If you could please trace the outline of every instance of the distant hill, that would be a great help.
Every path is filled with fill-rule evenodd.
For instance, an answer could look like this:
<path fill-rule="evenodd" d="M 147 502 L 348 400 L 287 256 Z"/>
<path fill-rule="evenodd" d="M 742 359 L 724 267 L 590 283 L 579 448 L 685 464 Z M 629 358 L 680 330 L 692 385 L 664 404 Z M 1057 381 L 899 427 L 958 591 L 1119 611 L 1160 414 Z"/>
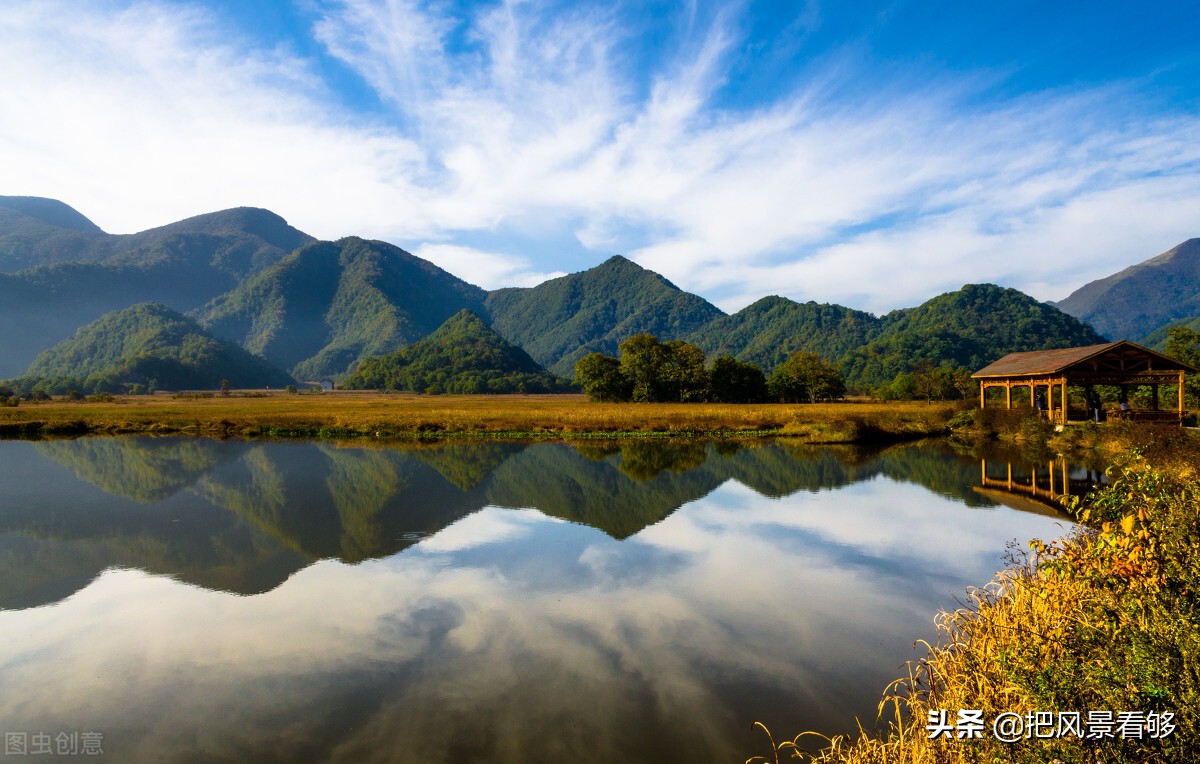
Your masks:
<path fill-rule="evenodd" d="M 341 378 L 365 357 L 389 353 L 430 334 L 451 316 L 464 309 L 481 311 L 486 292 L 391 244 L 351 237 L 335 242 L 316 242 L 305 246 L 194 313 L 200 322 L 216 334 L 238 342 L 305 380 Z"/>
<path fill-rule="evenodd" d="M 501 337 L 472 312 L 463 310 L 451 318 L 428 337 L 388 355 L 364 360 L 355 372 L 344 380 L 343 386 L 350 389 L 387 389 L 411 392 L 481 393 L 552 392 L 563 386 L 524 351 Z"/>
<path fill-rule="evenodd" d="M 241 278 L 278 260 L 281 256 L 313 240 L 310 236 L 290 226 L 276 214 L 264 209 L 242 207 L 202 215 L 135 234 L 117 235 L 106 233 L 79 212 L 57 200 L 34 197 L 0 196 L 0 272 L 13 272 L 63 262 L 107 262 L 114 265 L 148 264 L 185 251 L 193 260 L 206 262 L 213 268 Z M 175 243 L 187 239 L 186 246 Z"/>
<path fill-rule="evenodd" d="M 880 333 L 884 323 L 874 315 L 837 305 L 809 302 L 801 304 L 779 296 L 771 296 L 763 298 L 732 315 L 719 317 L 683 338 L 701 347 L 711 358 L 729 353 L 741 361 L 755 364 L 768 374 L 793 354 L 802 351 L 816 352 L 828 359 L 839 359 L 854 349 L 864 345 Z"/>
<path fill-rule="evenodd" d="M 1100 333 L 1113 340 L 1127 339 L 1139 341 L 1164 326 L 1200 317 L 1200 238 L 1192 238 L 1157 256 L 1102 279 L 1088 283 L 1057 304 L 1060 309 L 1089 323 Z"/>
<path fill-rule="evenodd" d="M 521 346 L 537 361 L 562 378 L 573 378 L 575 361 L 591 352 L 616 353 L 618 343 L 639 332 L 650 332 L 664 339 L 681 338 L 725 314 L 701 297 L 683 291 L 662 276 L 641 267 L 624 257 L 614 256 L 595 268 L 548 281 L 535 287 L 501 289 L 488 293 L 486 307 L 494 329 L 505 338 Z"/>
<path fill-rule="evenodd" d="M 71 207 L 59 201 L 37 197 L 11 196 L 0 196 L 0 273 L 17 271 L 36 266 L 80 258 L 80 254 L 108 236 L 99 227 Z"/>
<path fill-rule="evenodd" d="M 853 350 L 840 360 L 849 385 L 867 386 L 888 383 L 899 373 L 911 371 L 924 362 L 936 365 L 945 362 L 975 370 L 1008 353 L 1089 345 L 1104 342 L 1103 338 L 1085 324 L 1050 305 L 1042 303 L 1017 290 L 989 284 L 974 284 L 936 297 L 915 308 L 894 311 L 883 317 L 881 330 L 877 337 L 862 347 Z"/>
<path fill-rule="evenodd" d="M 244 279 L 283 257 L 293 249 L 313 239 L 269 211 L 244 207 L 200 216 L 137 234 L 118 236 L 86 231 L 86 225 L 76 220 L 72 227 L 53 227 L 44 220 L 71 221 L 72 209 L 52 200 L 35 200 L 34 210 L 45 208 L 41 218 L 34 218 L 19 210 L 30 210 L 30 204 L 17 204 L 18 210 L 3 205 L 26 197 L 0 197 L 0 252 L 30 230 L 30 225 L 45 226 L 38 247 L 22 249 L 23 257 L 49 262 L 17 273 L 0 274 L 0 325 L 21 328 L 0 334 L 0 377 L 19 374 L 39 353 L 104 314 L 144 302 L 159 302 L 185 313 L 238 286 Z"/>
<path fill-rule="evenodd" d="M 293 382 L 292 378 L 266 361 L 233 344 L 214 338 L 192 320 L 160 304 L 146 303 L 108 314 L 81 329 L 76 335 L 41 353 L 29 367 L 19 385 L 23 389 L 33 387 L 37 379 L 53 392 L 62 392 L 69 387 L 84 391 L 122 391 L 125 384 L 152 385 L 162 389 L 217 389 L 225 379 L 234 387 L 283 387 Z"/>

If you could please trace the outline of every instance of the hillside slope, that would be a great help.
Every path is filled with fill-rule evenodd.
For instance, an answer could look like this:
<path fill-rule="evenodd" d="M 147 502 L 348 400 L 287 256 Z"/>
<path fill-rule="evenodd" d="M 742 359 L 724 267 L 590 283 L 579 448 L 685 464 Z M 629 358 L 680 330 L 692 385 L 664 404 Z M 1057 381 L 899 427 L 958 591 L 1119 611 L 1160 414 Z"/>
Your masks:
<path fill-rule="evenodd" d="M 521 348 L 506 341 L 473 312 L 463 309 L 427 337 L 388 355 L 367 359 L 343 382 L 347 389 L 385 389 L 422 393 L 530 393 L 553 392 L 562 386 Z"/>
<path fill-rule="evenodd" d="M 1089 345 L 1104 342 L 1103 338 L 1087 325 L 1051 305 L 1040 302 L 1017 290 L 989 284 L 971 284 L 957 291 L 942 294 L 914 308 L 894 311 L 883 317 L 883 328 L 874 340 L 848 353 L 840 362 L 849 384 L 861 386 L 886 384 L 899 373 L 911 371 L 926 363 L 937 365 L 944 363 L 975 370 L 1008 353 Z"/>
<path fill-rule="evenodd" d="M 1062 310 L 1090 324 L 1100 333 L 1113 340 L 1125 339 L 1139 341 L 1165 325 L 1200 317 L 1200 238 L 1192 238 L 1161 254 L 1105 278 L 1087 284 L 1056 304 Z"/>
<path fill-rule="evenodd" d="M 282 387 L 295 381 L 282 371 L 234 344 L 214 338 L 192 320 L 161 304 L 145 303 L 108 314 L 81 329 L 76 335 L 41 353 L 29 367 L 20 386 L 27 389 L 42 379 L 54 393 L 69 388 L 121 392 L 128 383 L 167 389 L 217 389 L 225 379 L 234 387 Z"/>
<path fill-rule="evenodd" d="M 194 312 L 200 323 L 218 335 L 237 342 L 306 380 L 340 378 L 365 357 L 389 353 L 428 335 L 463 308 L 481 311 L 486 292 L 391 244 L 351 237 L 335 242 L 316 242 L 300 249 Z"/>
<path fill-rule="evenodd" d="M 701 347 L 711 358 L 729 353 L 741 361 L 755 364 L 768 374 L 793 354 L 802 351 L 815 352 L 828 359 L 838 359 L 876 337 L 882 329 L 883 322 L 871 314 L 837 305 L 809 302 L 801 304 L 780 296 L 768 296 L 731 315 L 719 317 L 683 338 Z"/>
<path fill-rule="evenodd" d="M 268 210 L 241 208 L 203 215 L 164 227 L 128 236 L 115 236 L 92 230 L 83 222 L 70 220 L 74 211 L 49 200 L 35 200 L 34 211 L 45 209 L 40 219 L 2 205 L 14 196 L 0 198 L 0 247 L 31 231 L 30 225 L 45 226 L 42 249 L 25 250 L 26 255 L 50 262 L 12 274 L 0 273 L 0 325 L 20 328 L 0 335 L 0 377 L 18 374 L 41 352 L 102 315 L 143 302 L 159 302 L 181 312 L 191 310 L 232 289 L 254 273 L 276 261 L 311 238 Z M 65 222 L 75 227 L 52 226 L 44 221 Z M 13 215 L 21 219 L 14 226 Z"/>
<path fill-rule="evenodd" d="M 653 333 L 664 339 L 682 338 L 724 314 L 701 297 L 681 290 L 665 278 L 620 256 L 614 256 L 595 268 L 548 281 L 532 288 L 509 288 L 489 292 L 485 305 L 493 328 L 503 337 L 525 349 L 535 360 L 560 377 L 573 378 L 575 361 L 591 352 L 616 353 L 618 344 L 628 337 L 641 332 Z"/>

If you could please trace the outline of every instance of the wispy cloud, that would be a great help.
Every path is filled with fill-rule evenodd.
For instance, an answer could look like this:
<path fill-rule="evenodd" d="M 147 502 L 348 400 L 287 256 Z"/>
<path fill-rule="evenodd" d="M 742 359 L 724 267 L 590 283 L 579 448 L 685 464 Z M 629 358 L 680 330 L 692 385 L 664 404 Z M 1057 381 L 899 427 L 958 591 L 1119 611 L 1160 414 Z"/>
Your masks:
<path fill-rule="evenodd" d="M 5 191 L 62 197 L 113 230 L 130 230 L 237 203 L 267 206 L 320 237 L 356 234 L 385 238 L 423 253 L 466 279 L 524 284 L 551 273 L 588 267 L 618 251 L 733 310 L 769 292 L 881 311 L 914 303 L 967 282 L 998 281 L 1049 299 L 1196 235 L 1200 192 L 1200 120 L 1188 113 L 1156 114 L 1129 82 L 1058 92 L 990 97 L 991 73 L 906 75 L 872 70 L 848 50 L 802 58 L 805 36 L 822 22 L 812 9 L 796 17 L 805 34 L 779 42 L 798 63 L 791 77 L 750 107 L 732 108 L 725 98 L 737 73 L 752 68 L 764 42 L 747 43 L 742 6 L 680 13 L 679 33 L 654 36 L 635 11 L 618 6 L 509 2 L 461 7 L 410 0 L 343 0 L 321 7 L 311 32 L 330 58 L 358 73 L 387 106 L 383 113 L 347 113 L 311 59 L 228 28 L 206 12 L 148 3 L 65 8 L 53 3 L 20 4 L 0 11 L 0 164 Z M 563 230 L 574 232 L 575 251 L 560 247 Z"/>

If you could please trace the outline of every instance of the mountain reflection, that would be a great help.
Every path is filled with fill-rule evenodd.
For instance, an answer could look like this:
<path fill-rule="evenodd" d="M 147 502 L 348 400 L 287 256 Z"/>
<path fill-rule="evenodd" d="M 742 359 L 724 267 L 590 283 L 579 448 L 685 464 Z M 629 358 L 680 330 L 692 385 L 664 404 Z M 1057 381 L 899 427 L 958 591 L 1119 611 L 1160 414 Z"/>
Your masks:
<path fill-rule="evenodd" d="M 979 460 L 931 444 L 876 451 L 800 447 L 787 443 L 613 442 L 582 445 L 463 442 L 366 449 L 327 443 L 124 443 L 144 454 L 117 456 L 114 468 L 79 462 L 113 450 L 85 442 L 0 444 L 0 563 L 6 609 L 0 610 L 1 716 L 14 731 L 52 730 L 66 721 L 103 732 L 105 755 L 122 762 L 193 761 L 386 762 L 739 761 L 762 749 L 750 726 L 757 719 L 789 735 L 803 728 L 844 734 L 872 721 L 881 692 L 921 638 L 932 639 L 932 615 L 999 569 L 1005 541 L 1061 533 L 1059 519 L 1004 509 L 974 511 L 963 499 L 980 475 Z M 171 484 L 175 492 L 150 504 L 144 464 L 181 464 L 171 446 L 231 448 L 208 469 Z M 133 476 L 137 491 L 119 486 L 122 475 Z M 99 486 L 76 476 L 104 475 Z"/>
<path fill-rule="evenodd" d="M 781 442 L 621 441 L 574 444 L 468 441 L 405 444 L 374 448 L 322 443 L 216 441 L 138 437 L 0 443 L 6 471 L 14 477 L 0 486 L 0 608 L 24 608 L 57 601 L 85 585 L 108 567 L 134 568 L 167 575 L 207 588 L 243 594 L 266 592 L 315 560 L 333 558 L 349 563 L 391 556 L 487 506 L 535 509 L 548 516 L 590 526 L 617 540 L 630 537 L 733 479 L 768 499 L 840 487 L 879 476 L 916 484 L 971 506 L 995 506 L 993 501 L 971 490 L 979 478 L 979 461 L 936 444 L 875 451 L 812 447 Z"/>

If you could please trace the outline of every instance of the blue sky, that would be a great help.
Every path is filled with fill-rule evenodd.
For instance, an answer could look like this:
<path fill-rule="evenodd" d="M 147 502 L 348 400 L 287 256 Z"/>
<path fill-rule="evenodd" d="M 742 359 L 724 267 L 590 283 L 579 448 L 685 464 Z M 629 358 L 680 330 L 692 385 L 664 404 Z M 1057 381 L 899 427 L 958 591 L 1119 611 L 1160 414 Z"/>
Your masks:
<path fill-rule="evenodd" d="M 40 0 L 0 5 L 0 193 L 50 196 L 68 202 L 112 233 L 132 232 L 233 205 L 265 206 L 322 239 L 356 234 L 391 241 L 482 287 L 525 286 L 623 254 L 732 312 L 769 293 L 884 312 L 972 282 L 994 281 L 1049 300 L 1200 234 L 1200 11 L 1191 3 L 666 3 L 421 2 L 417 0 L 60 2 Z"/>

